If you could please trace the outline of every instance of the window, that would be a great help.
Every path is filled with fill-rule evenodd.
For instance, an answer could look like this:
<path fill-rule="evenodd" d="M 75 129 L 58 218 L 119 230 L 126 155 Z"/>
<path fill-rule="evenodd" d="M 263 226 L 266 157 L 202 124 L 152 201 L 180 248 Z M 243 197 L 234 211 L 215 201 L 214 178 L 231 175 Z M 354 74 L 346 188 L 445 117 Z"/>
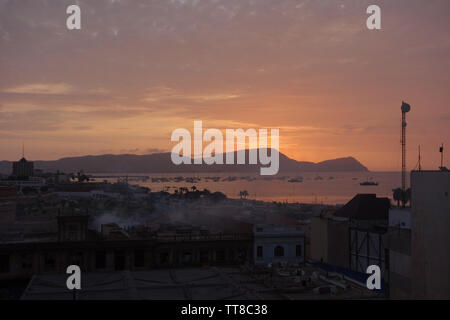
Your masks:
<path fill-rule="evenodd" d="M 115 270 L 117 271 L 121 271 L 125 270 L 126 266 L 125 253 L 122 251 L 115 251 L 114 256 Z"/>
<path fill-rule="evenodd" d="M 277 257 L 284 257 L 284 248 L 281 246 L 276 246 L 274 250 L 274 256 Z"/>
<path fill-rule="evenodd" d="M 257 258 L 263 258 L 263 247 L 261 246 L 257 246 Z"/>
<path fill-rule="evenodd" d="M 96 269 L 102 269 L 106 268 L 106 252 L 104 251 L 97 251 L 96 254 Z"/>
<path fill-rule="evenodd" d="M 208 263 L 209 259 L 209 252 L 205 250 L 201 250 L 203 251 L 200 251 L 200 262 L 203 263 Z"/>
<path fill-rule="evenodd" d="M 55 271 L 56 267 L 56 263 L 54 255 L 50 254 L 46 254 L 44 258 L 44 262 L 45 266 L 44 267 L 47 272 L 51 271 Z"/>
<path fill-rule="evenodd" d="M 143 250 L 136 250 L 135 252 L 134 259 L 135 267 L 145 267 L 145 251 Z"/>
<path fill-rule="evenodd" d="M 70 261 L 71 259 L 71 264 L 80 266 L 80 268 L 83 264 L 84 259 L 83 258 L 83 252 L 72 252 L 71 254 Z"/>
<path fill-rule="evenodd" d="M 69 224 L 67 227 L 68 235 L 68 239 L 66 240 L 70 240 L 74 241 L 79 240 L 78 237 L 78 225 L 76 224 Z"/>
<path fill-rule="evenodd" d="M 296 245 L 296 255 L 297 257 L 301 257 L 302 255 L 302 246 L 300 245 Z"/>
<path fill-rule="evenodd" d="M 184 252 L 183 255 L 183 263 L 187 264 L 191 263 L 192 255 L 192 253 L 190 252 Z"/>
<path fill-rule="evenodd" d="M 29 254 L 25 254 L 23 255 L 22 256 L 22 269 L 24 270 L 28 270 L 32 269 L 33 261 L 33 255 Z"/>
<path fill-rule="evenodd" d="M 160 264 L 164 265 L 169 263 L 169 253 L 167 252 L 161 252 L 159 255 L 160 260 Z"/>
<path fill-rule="evenodd" d="M 9 259 L 9 255 L 0 255 L 0 273 L 9 273 L 10 271 Z"/>
<path fill-rule="evenodd" d="M 221 249 L 222 250 L 217 250 L 216 253 L 216 260 L 217 262 L 221 262 L 225 261 L 225 250 Z"/>

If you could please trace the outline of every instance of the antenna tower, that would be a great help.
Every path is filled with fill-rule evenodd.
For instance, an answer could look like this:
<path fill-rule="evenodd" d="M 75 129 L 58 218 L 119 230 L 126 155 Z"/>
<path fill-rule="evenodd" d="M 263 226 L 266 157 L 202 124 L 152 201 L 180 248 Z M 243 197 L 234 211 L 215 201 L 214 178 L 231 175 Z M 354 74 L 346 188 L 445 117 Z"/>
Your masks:
<path fill-rule="evenodd" d="M 406 113 L 408 113 L 409 112 L 411 108 L 409 104 L 403 101 L 402 102 L 401 110 L 402 112 L 401 135 L 402 157 L 402 185 L 403 197 L 402 195 L 403 201 L 403 207 L 405 207 L 405 203 L 406 185 L 406 125 L 407 127 L 406 118 Z"/>

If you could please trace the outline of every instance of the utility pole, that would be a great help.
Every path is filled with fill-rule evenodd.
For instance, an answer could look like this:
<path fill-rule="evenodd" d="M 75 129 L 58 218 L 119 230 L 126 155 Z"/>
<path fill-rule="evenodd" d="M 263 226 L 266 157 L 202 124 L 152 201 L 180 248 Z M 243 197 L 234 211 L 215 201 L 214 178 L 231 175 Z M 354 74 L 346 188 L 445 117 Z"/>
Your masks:
<path fill-rule="evenodd" d="M 420 146 L 419 144 L 418 151 L 419 149 L 418 162 L 418 171 L 421 171 L 421 153 Z"/>

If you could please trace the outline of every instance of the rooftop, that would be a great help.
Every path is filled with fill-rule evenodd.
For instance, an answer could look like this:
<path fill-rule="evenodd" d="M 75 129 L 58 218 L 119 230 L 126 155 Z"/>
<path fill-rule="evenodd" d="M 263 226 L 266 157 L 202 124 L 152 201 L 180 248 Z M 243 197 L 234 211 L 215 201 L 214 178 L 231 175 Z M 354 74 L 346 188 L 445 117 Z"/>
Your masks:
<path fill-rule="evenodd" d="M 128 271 L 104 273 L 83 273 L 81 288 L 76 294 L 76 299 L 81 300 L 159 300 L 163 299 L 182 300 L 217 300 L 236 299 L 243 300 L 255 298 L 236 282 L 231 279 L 226 273 L 216 268 L 191 268 L 187 269 L 165 269 L 146 271 Z M 67 274 L 49 274 L 47 275 L 37 275 L 32 278 L 21 298 L 23 300 L 73 300 L 73 293 L 66 288 Z"/>
<path fill-rule="evenodd" d="M 156 269 L 144 271 L 129 271 L 94 273 L 84 273 L 82 277 L 81 290 L 77 291 L 75 299 L 82 300 L 207 300 L 310 299 L 380 299 L 381 295 L 368 289 L 362 284 L 343 275 L 333 272 L 327 272 L 321 269 L 310 265 L 304 266 L 292 266 L 254 267 L 250 266 L 232 267 L 217 267 L 162 269 Z M 73 292 L 66 288 L 67 274 L 41 274 L 33 277 L 22 295 L 21 300 L 70 300 L 74 299 Z"/>
<path fill-rule="evenodd" d="M 377 198 L 375 194 L 358 194 L 341 208 L 337 210 L 334 215 L 337 217 L 345 217 L 354 219 L 359 220 L 381 220 L 388 219 L 389 214 L 390 200 L 387 198 Z"/>

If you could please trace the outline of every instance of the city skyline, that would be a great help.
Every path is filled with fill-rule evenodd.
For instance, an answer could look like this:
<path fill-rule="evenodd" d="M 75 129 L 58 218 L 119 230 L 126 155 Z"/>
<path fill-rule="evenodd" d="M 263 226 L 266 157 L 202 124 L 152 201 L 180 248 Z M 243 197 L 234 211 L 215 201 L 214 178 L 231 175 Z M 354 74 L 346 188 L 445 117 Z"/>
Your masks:
<path fill-rule="evenodd" d="M 399 171 L 401 167 L 400 131 L 402 99 L 411 104 L 412 111 L 407 115 L 407 169 L 412 169 L 417 161 L 417 146 L 421 145 L 423 169 L 437 169 L 440 163 L 439 145 L 449 145 L 449 127 L 450 75 L 446 71 L 450 68 L 449 1 L 397 1 L 210 1 L 182 0 L 163 2 L 114 0 L 93 2 L 77 1 L 82 11 L 82 30 L 68 31 L 65 25 L 65 9 L 72 1 L 0 1 L 0 139 L 1 161 L 20 159 L 24 140 L 27 160 L 53 160 L 61 157 L 106 154 L 170 152 L 174 145 L 169 138 L 175 128 L 193 128 L 193 120 L 202 120 L 206 128 L 280 128 L 280 151 L 295 160 L 317 162 L 329 159 L 352 156 L 373 171 Z M 365 10 L 370 3 L 380 5 L 382 12 L 382 30 L 367 30 Z"/>

